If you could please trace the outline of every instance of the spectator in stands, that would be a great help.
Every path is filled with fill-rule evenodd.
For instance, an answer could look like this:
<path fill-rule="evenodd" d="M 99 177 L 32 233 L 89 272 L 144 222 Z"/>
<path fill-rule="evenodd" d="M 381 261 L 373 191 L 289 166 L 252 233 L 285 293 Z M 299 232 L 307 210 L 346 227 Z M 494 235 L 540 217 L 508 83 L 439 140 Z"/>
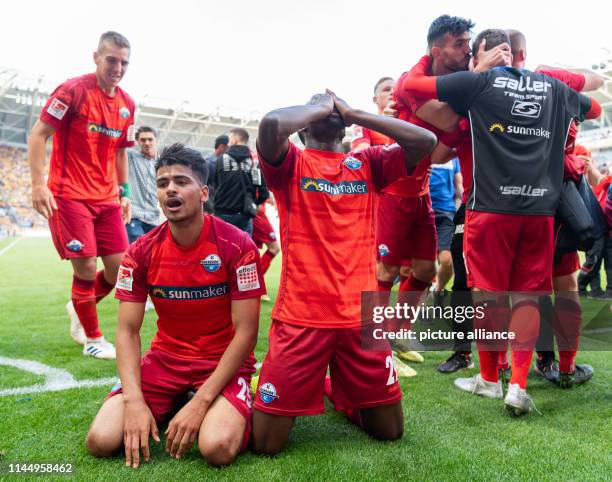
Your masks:
<path fill-rule="evenodd" d="M 219 157 L 223 155 L 227 149 L 229 140 L 228 135 L 222 134 L 215 139 L 215 145 L 214 143 L 215 150 L 212 154 L 205 158 L 209 169 L 209 173 L 213 173 L 215 171 L 216 161 Z M 208 201 L 204 204 L 204 208 L 207 213 L 212 214 L 214 211 L 214 207 L 213 203 L 214 193 L 213 187 L 209 184 L 209 197 Z"/>
<path fill-rule="evenodd" d="M 249 134 L 244 128 L 234 128 L 229 133 L 228 148 L 224 154 L 216 159 L 214 168 L 210 171 L 209 186 L 213 187 L 214 197 L 214 214 L 218 217 L 246 232 L 252 237 L 253 231 L 253 219 L 257 213 L 257 206 L 265 201 L 269 196 L 263 177 L 248 147 Z"/>
<path fill-rule="evenodd" d="M 129 178 L 129 183 L 131 187 L 132 201 L 132 219 L 126 226 L 128 236 L 130 244 L 143 235 L 158 225 L 160 220 L 160 211 L 157 199 L 155 164 L 157 157 L 157 147 L 156 134 L 153 128 L 146 126 L 141 126 L 136 133 L 136 139 L 140 148 L 128 150 Z"/>

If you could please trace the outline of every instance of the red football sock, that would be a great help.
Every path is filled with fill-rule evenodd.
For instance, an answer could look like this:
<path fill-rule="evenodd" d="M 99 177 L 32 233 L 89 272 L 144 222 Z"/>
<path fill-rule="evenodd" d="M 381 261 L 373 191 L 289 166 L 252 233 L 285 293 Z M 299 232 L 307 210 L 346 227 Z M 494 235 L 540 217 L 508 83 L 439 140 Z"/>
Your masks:
<path fill-rule="evenodd" d="M 422 281 L 414 277 L 412 273 L 402 281 L 399 288 L 399 292 L 416 291 L 425 291 L 429 287 L 430 283 Z"/>
<path fill-rule="evenodd" d="M 114 287 L 114 284 L 109 283 L 104 276 L 104 269 L 97 272 L 95 280 L 95 295 L 96 303 L 100 302 L 100 301 L 110 293 Z"/>
<path fill-rule="evenodd" d="M 498 363 L 498 368 L 506 370 L 510 367 L 508 360 L 508 356 L 509 340 L 499 340 L 500 347 Z M 507 301 L 504 301 L 504 306 L 498 307 L 497 315 L 500 319 L 502 326 L 501 328 L 503 332 L 507 332 L 510 323 L 511 313 L 509 306 L 507 305 Z"/>
<path fill-rule="evenodd" d="M 572 373 L 575 369 L 574 363 L 579 344 L 580 336 L 580 330 L 582 321 L 581 316 L 581 308 L 580 304 L 573 300 L 557 296 L 555 303 L 555 315 L 553 319 L 555 335 L 559 351 L 559 371 L 566 373 Z"/>
<path fill-rule="evenodd" d="M 525 389 L 527 385 L 527 378 L 533 354 L 539 331 L 540 316 L 538 303 L 534 301 L 529 300 L 522 301 L 513 306 L 510 327 L 510 332 L 514 333 L 515 339 L 511 341 L 512 353 L 512 372 L 510 382 L 512 385 L 518 383 L 521 388 Z"/>
<path fill-rule="evenodd" d="M 84 329 L 85 333 L 88 338 L 97 338 L 103 336 L 99 329 L 96 305 L 95 281 L 82 280 L 73 275 L 72 294 L 72 299 L 75 310 Z"/>
<path fill-rule="evenodd" d="M 498 382 L 498 361 L 500 354 L 497 350 L 495 345 L 488 341 L 484 340 L 478 340 L 477 344 L 480 366 L 480 374 L 483 379 L 489 382 Z M 482 308 L 483 317 L 474 319 L 474 329 L 483 329 L 489 331 L 495 331 L 496 318 L 498 315 L 498 303 L 492 300 L 487 302 L 481 302 L 476 304 L 476 308 Z"/>
<path fill-rule="evenodd" d="M 264 275 L 269 268 L 269 267 L 273 259 L 276 255 L 277 254 L 270 253 L 272 252 L 268 249 L 264 253 L 261 258 L 261 264 L 262 272 Z"/>

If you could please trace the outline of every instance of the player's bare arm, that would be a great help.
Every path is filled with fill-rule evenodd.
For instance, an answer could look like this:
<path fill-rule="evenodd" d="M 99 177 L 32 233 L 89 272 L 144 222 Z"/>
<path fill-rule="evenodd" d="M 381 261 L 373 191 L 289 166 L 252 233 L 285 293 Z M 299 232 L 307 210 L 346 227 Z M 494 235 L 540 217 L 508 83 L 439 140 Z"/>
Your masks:
<path fill-rule="evenodd" d="M 122 301 L 119 307 L 119 322 L 116 336 L 117 358 L 117 366 L 122 386 L 125 407 L 124 418 L 124 437 L 125 465 L 137 468 L 140 463 L 140 451 L 141 449 L 144 461 L 148 461 L 150 457 L 149 442 L 150 434 L 158 443 L 160 439 L 155 420 L 145 401 L 141 388 L 141 348 L 140 329 L 143 321 L 145 303 L 126 302 Z"/>
<path fill-rule="evenodd" d="M 50 218 L 53 214 L 53 210 L 57 210 L 57 205 L 53 196 L 46 184 L 44 163 L 47 140 L 54 134 L 55 130 L 52 126 L 42 121 L 38 120 L 33 127 L 28 140 L 28 162 L 30 167 L 32 184 L 32 201 L 34 209 L 46 218 Z"/>
<path fill-rule="evenodd" d="M 275 165 L 281 164 L 288 149 L 288 140 L 290 135 L 306 127 L 311 123 L 324 119 L 332 113 L 334 105 L 331 97 L 325 94 L 321 94 L 313 97 L 312 102 L 306 105 L 287 107 L 274 110 L 265 115 L 262 119 L 259 126 L 257 142 L 258 149 L 268 163 Z"/>
<path fill-rule="evenodd" d="M 234 329 L 234 336 L 220 360 L 218 366 L 189 402 L 176 414 L 170 422 L 166 431 L 167 436 L 166 451 L 174 458 L 179 458 L 191 448 L 197 436 L 208 409 L 224 388 L 235 375 L 254 348 L 257 340 L 259 321 L 260 301 L 259 297 L 245 300 L 232 300 L 231 304 L 232 318 Z"/>
<path fill-rule="evenodd" d="M 127 148 L 118 148 L 115 156 L 118 182 L 120 186 L 128 183 L 129 175 Z M 122 211 L 122 217 L 124 224 L 128 224 L 131 219 L 131 202 L 128 195 L 121 195 L 126 193 L 120 193 L 120 200 Z"/>
<path fill-rule="evenodd" d="M 582 92 L 588 92 L 593 91 L 599 89 L 603 85 L 605 81 L 604 77 L 601 76 L 592 71 L 587 69 L 570 68 L 568 69 L 563 69 L 572 73 L 584 75 L 585 81 Z M 534 71 L 547 70 L 554 70 L 560 68 L 546 65 L 539 65 Z"/>
<path fill-rule="evenodd" d="M 333 92 L 328 91 L 334 100 L 335 107 L 342 117 L 346 125 L 356 124 L 371 129 L 387 136 L 393 139 L 404 149 L 406 162 L 409 167 L 413 167 L 416 163 L 431 152 L 434 148 L 437 141 L 436 136 L 427 130 L 399 119 L 386 116 L 375 115 L 358 109 L 351 108 L 346 102 L 338 98 Z"/>

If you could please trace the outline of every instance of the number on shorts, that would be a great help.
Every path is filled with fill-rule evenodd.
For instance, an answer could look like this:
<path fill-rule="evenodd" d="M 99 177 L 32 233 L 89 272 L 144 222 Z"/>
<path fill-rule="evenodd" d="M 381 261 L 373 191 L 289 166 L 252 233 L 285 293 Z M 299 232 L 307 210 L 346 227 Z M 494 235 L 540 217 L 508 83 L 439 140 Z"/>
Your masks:
<path fill-rule="evenodd" d="M 252 404 L 252 401 L 250 387 L 246 380 L 242 377 L 239 377 L 237 380 L 238 385 L 240 385 L 241 389 L 237 396 L 237 398 L 245 402 L 248 408 L 251 408 Z"/>
<path fill-rule="evenodd" d="M 389 369 L 389 374 L 388 379 L 386 384 L 387 386 L 392 385 L 397 382 L 397 376 L 394 365 L 392 355 L 391 357 L 390 355 L 386 357 L 385 367 Z"/>

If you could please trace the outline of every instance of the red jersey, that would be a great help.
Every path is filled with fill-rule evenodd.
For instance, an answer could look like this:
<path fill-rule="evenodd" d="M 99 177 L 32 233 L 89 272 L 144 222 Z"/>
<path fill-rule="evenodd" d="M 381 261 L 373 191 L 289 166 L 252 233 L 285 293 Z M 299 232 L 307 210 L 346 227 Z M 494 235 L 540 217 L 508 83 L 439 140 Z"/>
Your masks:
<path fill-rule="evenodd" d="M 279 212 L 282 257 L 282 269 L 278 295 L 272 314 L 273 319 L 302 326 L 320 328 L 360 327 L 361 292 L 376 291 L 374 210 L 376 193 L 406 173 L 403 150 L 397 145 L 372 147 L 348 154 L 308 149 L 301 151 L 291 143 L 284 160 L 279 166 L 268 165 L 260 154 L 260 163 L 268 185 L 274 194 Z"/>
<path fill-rule="evenodd" d="M 602 180 L 597 186 L 593 187 L 593 191 L 598 201 L 603 209 L 605 209 L 609 188 L 612 183 L 612 175 L 606 175 Z"/>
<path fill-rule="evenodd" d="M 118 198 L 118 185 L 115 160 L 116 149 L 134 146 L 134 102 L 123 90 L 117 87 L 113 98 L 98 87 L 95 74 L 88 74 L 64 82 L 50 96 L 40 115 L 40 120 L 50 125 L 55 129 L 48 182 L 49 189 L 56 196 L 75 200 L 99 202 L 112 202 Z"/>
<path fill-rule="evenodd" d="M 181 358 L 220 359 L 233 337 L 234 333 L 231 315 L 231 300 L 257 298 L 266 293 L 257 248 L 245 232 L 213 216 L 205 215 L 202 232 L 196 244 L 188 249 L 174 243 L 167 221 L 140 238 L 129 247 L 122 260 L 119 271 L 115 297 L 121 301 L 145 302 L 149 293 L 158 316 L 158 330 L 150 348 L 164 351 Z"/>
<path fill-rule="evenodd" d="M 351 143 L 352 150 L 356 150 L 360 145 L 365 144 L 369 146 L 384 146 L 393 144 L 393 140 L 385 135 L 361 126 L 355 126 L 353 130 L 353 137 Z"/>
<path fill-rule="evenodd" d="M 403 88 L 405 79 L 411 76 L 418 76 L 431 75 L 430 68 L 430 60 L 428 56 L 424 56 L 420 60 L 410 71 L 402 74 L 396 83 L 394 89 L 394 97 L 399 118 L 424 128 L 432 132 L 439 138 L 444 135 L 442 131 L 434 126 L 422 120 L 416 115 L 416 111 L 431 99 L 422 98 L 413 96 Z M 412 173 L 408 176 L 399 180 L 383 190 L 386 193 L 404 197 L 417 197 L 425 194 L 429 192 L 429 177 L 431 170 L 431 159 L 429 155 L 420 161 Z"/>

